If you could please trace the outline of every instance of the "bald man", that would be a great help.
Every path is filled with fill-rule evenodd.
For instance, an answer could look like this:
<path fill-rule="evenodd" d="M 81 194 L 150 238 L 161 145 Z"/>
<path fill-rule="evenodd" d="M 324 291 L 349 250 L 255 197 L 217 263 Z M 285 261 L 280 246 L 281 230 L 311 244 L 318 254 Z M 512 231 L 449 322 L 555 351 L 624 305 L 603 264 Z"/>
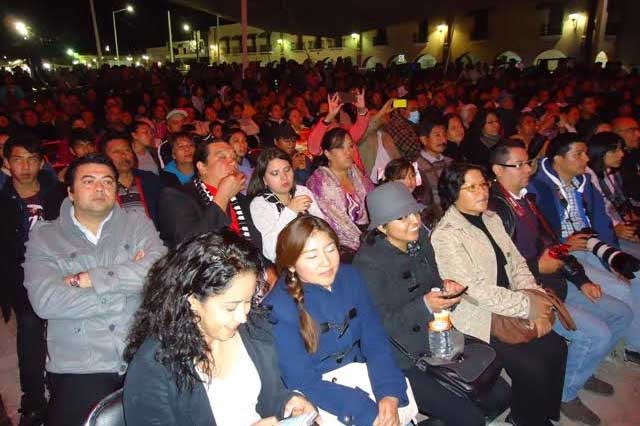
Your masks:
<path fill-rule="evenodd" d="M 637 120 L 629 117 L 618 117 L 612 121 L 613 131 L 622 137 L 625 142 L 625 155 L 620 169 L 623 179 L 623 184 L 626 195 L 636 202 L 640 203 L 640 126 Z"/>

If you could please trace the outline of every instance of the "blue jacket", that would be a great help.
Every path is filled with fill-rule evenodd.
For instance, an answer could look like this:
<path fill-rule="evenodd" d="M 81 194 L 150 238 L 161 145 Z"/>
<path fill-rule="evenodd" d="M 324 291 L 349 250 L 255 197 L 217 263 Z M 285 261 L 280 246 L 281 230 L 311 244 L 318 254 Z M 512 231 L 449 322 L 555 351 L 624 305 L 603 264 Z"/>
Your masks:
<path fill-rule="evenodd" d="M 558 186 L 554 181 L 559 182 L 559 177 L 552 167 L 549 158 L 544 158 L 539 164 L 537 173 L 531 180 L 527 188 L 529 192 L 536 194 L 537 205 L 557 235 L 561 236 L 561 221 L 565 213 L 565 209 L 561 203 L 561 197 L 559 193 Z M 604 201 L 601 194 L 592 185 L 589 174 L 583 174 L 577 177 L 580 182 L 577 192 L 582 195 L 577 198 L 578 203 L 583 207 L 581 214 L 585 223 L 592 228 L 600 240 L 610 245 L 618 247 L 618 241 L 613 229 L 613 225 L 605 210 Z"/>
<path fill-rule="evenodd" d="M 134 177 L 140 178 L 141 184 L 150 218 L 154 223 L 157 229 L 158 225 L 158 204 L 161 190 L 163 186 L 160 178 L 154 173 L 147 171 L 138 169 L 134 169 L 133 172 Z"/>
<path fill-rule="evenodd" d="M 286 387 L 300 391 L 315 404 L 348 424 L 363 426 L 371 426 L 378 413 L 377 405 L 364 391 L 322 380 L 321 375 L 353 362 L 366 362 L 376 402 L 386 396 L 399 398 L 399 407 L 408 404 L 405 378 L 395 362 L 388 338 L 361 276 L 351 265 L 341 265 L 330 291 L 318 285 L 304 284 L 304 307 L 316 322 L 320 332 L 318 350 L 314 353 L 307 353 L 300 333 L 298 309 L 293 299 L 287 292 L 285 283 L 282 277 L 263 303 L 272 307 L 273 330 L 280 368 Z M 345 354 L 340 362 L 338 354 Z M 322 327 L 327 322 L 330 327 Z"/>

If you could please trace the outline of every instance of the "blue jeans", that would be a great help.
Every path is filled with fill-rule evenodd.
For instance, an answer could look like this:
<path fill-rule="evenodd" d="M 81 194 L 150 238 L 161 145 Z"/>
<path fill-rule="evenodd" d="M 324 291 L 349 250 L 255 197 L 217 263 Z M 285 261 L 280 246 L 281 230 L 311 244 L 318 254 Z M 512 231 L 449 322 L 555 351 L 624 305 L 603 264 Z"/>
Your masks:
<path fill-rule="evenodd" d="M 599 258 L 590 252 L 582 251 L 571 252 L 580 262 L 583 266 L 588 277 L 594 282 L 600 285 L 606 294 L 620 300 L 630 307 L 633 313 L 633 319 L 624 336 L 626 348 L 635 351 L 640 352 L 640 280 L 637 274 L 630 284 L 623 281 L 603 266 Z"/>
<path fill-rule="evenodd" d="M 562 401 L 567 402 L 573 400 L 588 378 L 594 374 L 602 361 L 614 347 L 627 330 L 633 318 L 633 313 L 627 305 L 615 298 L 604 294 L 596 303 L 592 302 L 578 289 L 572 283 L 568 283 L 568 291 L 565 303 L 577 326 L 577 331 L 568 331 L 557 320 L 554 325 L 554 330 L 569 341 Z"/>

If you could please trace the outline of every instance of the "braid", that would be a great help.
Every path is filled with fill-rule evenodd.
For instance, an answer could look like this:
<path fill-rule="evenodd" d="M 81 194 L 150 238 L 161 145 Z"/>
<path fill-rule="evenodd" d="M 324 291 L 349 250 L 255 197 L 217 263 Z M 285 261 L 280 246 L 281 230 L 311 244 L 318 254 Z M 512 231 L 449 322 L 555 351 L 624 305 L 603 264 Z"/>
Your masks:
<path fill-rule="evenodd" d="M 316 323 L 304 307 L 304 293 L 303 286 L 298 279 L 296 273 L 287 270 L 285 280 L 288 294 L 294 299 L 299 312 L 299 316 L 300 332 L 304 342 L 305 348 L 308 353 L 314 353 L 317 351 L 318 341 L 318 332 Z"/>

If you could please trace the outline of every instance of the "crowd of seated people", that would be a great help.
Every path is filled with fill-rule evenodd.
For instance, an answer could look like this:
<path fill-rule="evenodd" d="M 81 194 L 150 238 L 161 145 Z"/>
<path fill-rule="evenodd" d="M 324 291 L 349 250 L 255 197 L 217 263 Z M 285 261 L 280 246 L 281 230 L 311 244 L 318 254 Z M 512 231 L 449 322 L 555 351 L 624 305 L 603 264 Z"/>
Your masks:
<path fill-rule="evenodd" d="M 459 68 L 423 70 L 397 66 L 361 71 L 342 58 L 334 64 L 282 62 L 275 67 L 201 66 L 181 75 L 174 66 L 78 68 L 58 72 L 48 91 L 32 91 L 33 80 L 20 70 L 0 71 L 0 88 L 13 95 L 0 98 L 0 280 L 0 303 L 5 322 L 15 315 L 21 392 L 20 425 L 81 425 L 94 404 L 124 385 L 124 414 L 128 425 L 211 425 L 274 426 L 287 417 L 318 413 L 317 422 L 327 425 L 405 426 L 415 421 L 418 411 L 430 417 L 427 424 L 482 425 L 509 409 L 507 421 L 516 426 L 546 426 L 563 416 L 586 425 L 601 425 L 602 419 L 580 399 L 579 390 L 615 398 L 615 388 L 598 375 L 599 366 L 621 340 L 625 362 L 640 364 L 640 93 L 640 76 L 615 67 L 559 69 L 553 74 L 537 69 L 478 67 L 472 75 Z M 467 341 L 493 348 L 511 382 L 495 377 L 481 397 L 457 395 L 414 362 L 429 352 L 428 323 L 443 311 L 450 311 L 451 322 Z M 526 342 L 505 342 L 494 328 L 499 319 L 535 330 Z M 545 296 L 554 293 L 578 328 L 563 328 Z"/>

